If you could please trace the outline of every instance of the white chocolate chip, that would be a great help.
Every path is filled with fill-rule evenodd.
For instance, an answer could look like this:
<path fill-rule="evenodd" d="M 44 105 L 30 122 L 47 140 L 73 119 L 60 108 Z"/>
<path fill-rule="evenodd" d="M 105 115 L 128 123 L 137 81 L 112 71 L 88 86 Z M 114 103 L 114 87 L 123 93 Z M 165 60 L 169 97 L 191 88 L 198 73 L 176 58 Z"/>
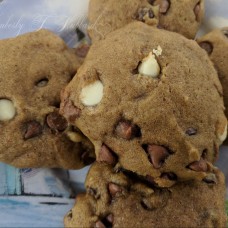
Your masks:
<path fill-rule="evenodd" d="M 162 55 L 162 49 L 160 45 L 156 48 L 158 49 L 153 49 L 153 54 L 154 54 L 158 57 Z"/>
<path fill-rule="evenodd" d="M 219 139 L 221 143 L 221 144 L 226 140 L 227 136 L 227 123 L 224 128 L 223 133 L 220 135 L 218 135 Z"/>
<path fill-rule="evenodd" d="M 16 113 L 16 110 L 14 106 L 13 102 L 7 99 L 0 99 L 0 121 L 7 121 L 13 119 Z"/>
<path fill-rule="evenodd" d="M 82 142 L 83 140 L 82 136 L 78 133 L 70 131 L 66 133 L 68 134 L 67 135 L 71 141 L 78 143 Z"/>
<path fill-rule="evenodd" d="M 149 76 L 155 78 L 157 78 L 159 76 L 160 72 L 160 67 L 156 59 L 154 53 L 153 55 L 151 51 L 148 56 L 142 60 L 142 63 L 140 64 L 138 69 L 140 74 L 145 76 Z"/>
<path fill-rule="evenodd" d="M 81 102 L 86 106 L 94 106 L 100 103 L 103 97 L 103 85 L 101 81 L 96 81 L 91 84 L 88 85 L 82 89 L 80 96 Z"/>

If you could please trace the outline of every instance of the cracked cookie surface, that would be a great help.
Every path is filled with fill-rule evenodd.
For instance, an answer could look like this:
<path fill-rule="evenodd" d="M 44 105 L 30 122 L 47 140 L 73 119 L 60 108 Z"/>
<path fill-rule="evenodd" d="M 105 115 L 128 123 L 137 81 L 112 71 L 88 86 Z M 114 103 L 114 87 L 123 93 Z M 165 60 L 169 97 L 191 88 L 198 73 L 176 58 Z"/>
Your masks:
<path fill-rule="evenodd" d="M 160 189 L 154 187 L 150 187 L 139 179 L 132 178 L 121 172 L 116 173 L 112 166 L 103 164 L 94 163 L 89 172 L 86 181 L 86 185 L 87 193 L 80 195 L 76 198 L 76 203 L 74 207 L 64 218 L 65 227 L 97 227 L 101 228 L 110 227 L 198 227 L 225 227 L 226 223 L 225 203 L 225 187 L 224 176 L 219 170 L 215 168 L 214 172 L 208 175 L 207 182 L 203 181 L 194 181 L 179 183 L 170 188 Z M 208 181 L 210 178 L 211 182 Z"/>
<path fill-rule="evenodd" d="M 178 34 L 150 27 L 140 22 L 134 22 L 126 27 L 112 33 L 105 39 L 92 46 L 86 60 L 79 70 L 77 76 L 71 81 L 62 94 L 61 112 L 71 123 L 79 128 L 94 144 L 97 160 L 101 162 L 115 163 L 119 167 L 133 172 L 150 180 L 160 186 L 165 187 L 173 185 L 177 180 L 203 179 L 218 155 L 218 148 L 221 142 L 221 126 L 226 125 L 226 118 L 224 114 L 223 100 L 220 95 L 221 85 L 215 70 L 208 57 L 195 41 L 191 41 Z"/>
<path fill-rule="evenodd" d="M 179 33 L 189 38 L 194 38 L 200 26 L 204 13 L 204 0 L 182 0 L 184 1 L 176 0 L 127 0 L 123 1 L 119 0 L 91 0 L 89 7 L 89 21 L 90 23 L 88 31 L 93 42 L 104 38 L 107 34 L 136 20 L 141 21 L 151 26 L 155 26 L 161 28 Z"/>
<path fill-rule="evenodd" d="M 82 158 L 90 158 L 93 153 L 93 147 L 80 131 L 72 127 L 67 123 L 66 119 L 59 114 L 60 96 L 61 89 L 66 86 L 75 74 L 80 64 L 77 57 L 65 44 L 62 40 L 51 32 L 44 30 L 27 34 L 14 38 L 0 41 L 0 64 L 1 68 L 0 79 L 0 123 L 1 129 L 0 136 L 1 140 L 0 147 L 0 161 L 22 168 L 45 167 L 80 168 L 86 165 Z"/>

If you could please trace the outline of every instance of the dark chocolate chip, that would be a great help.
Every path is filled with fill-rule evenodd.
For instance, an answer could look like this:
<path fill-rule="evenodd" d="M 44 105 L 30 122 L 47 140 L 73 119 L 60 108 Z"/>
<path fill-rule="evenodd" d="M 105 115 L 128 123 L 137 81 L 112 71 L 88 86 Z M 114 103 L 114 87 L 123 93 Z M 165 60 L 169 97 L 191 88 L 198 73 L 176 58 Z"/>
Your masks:
<path fill-rule="evenodd" d="M 156 185 L 156 182 L 155 182 L 153 177 L 149 175 L 146 175 L 145 180 L 149 183 L 153 185 Z"/>
<path fill-rule="evenodd" d="M 114 220 L 114 218 L 113 214 L 109 214 L 106 218 L 107 221 L 111 224 L 113 224 Z"/>
<path fill-rule="evenodd" d="M 107 164 L 114 165 L 117 161 L 117 159 L 115 155 L 107 146 L 103 144 L 101 148 L 100 152 L 97 157 L 97 161 L 100 162 L 106 162 Z"/>
<path fill-rule="evenodd" d="M 176 174 L 172 173 L 163 173 L 161 176 L 161 178 L 167 179 L 172 181 L 176 181 L 177 179 L 177 178 Z"/>
<path fill-rule="evenodd" d="M 92 164 L 95 160 L 95 158 L 90 156 L 90 152 L 88 151 L 84 151 L 81 153 L 81 157 L 80 157 L 82 162 L 83 162 L 85 166 Z"/>
<path fill-rule="evenodd" d="M 166 14 L 170 7 L 170 1 L 168 0 L 159 0 L 158 2 L 160 6 L 159 11 L 160 13 L 165 14 Z"/>
<path fill-rule="evenodd" d="M 85 36 L 84 32 L 83 32 L 78 28 L 77 27 L 75 31 L 78 37 L 78 41 L 82 40 Z"/>
<path fill-rule="evenodd" d="M 169 157 L 170 153 L 169 152 L 165 147 L 156 145 L 148 145 L 146 151 L 148 155 L 150 162 L 153 164 L 154 168 L 158 169 L 164 164 L 165 160 Z"/>
<path fill-rule="evenodd" d="M 204 149 L 202 153 L 202 158 L 205 159 L 206 159 L 208 154 L 208 150 L 206 149 Z"/>
<path fill-rule="evenodd" d="M 197 129 L 193 128 L 188 128 L 190 129 L 187 129 L 186 133 L 188 136 L 192 136 L 197 134 Z"/>
<path fill-rule="evenodd" d="M 148 14 L 149 18 L 152 18 L 150 19 L 154 18 L 154 14 L 152 10 L 153 9 L 149 9 Z"/>
<path fill-rule="evenodd" d="M 148 0 L 149 4 L 153 5 L 153 6 L 157 5 L 161 6 L 159 8 L 159 12 L 162 14 L 166 14 L 170 7 L 170 0 Z"/>
<path fill-rule="evenodd" d="M 210 42 L 204 41 L 205 42 L 200 42 L 199 45 L 201 48 L 205 50 L 208 54 L 209 56 L 213 51 L 213 46 Z"/>
<path fill-rule="evenodd" d="M 36 137 L 42 134 L 42 129 L 43 131 L 41 124 L 39 122 L 35 121 L 30 121 L 26 123 L 26 130 L 24 134 L 24 139 L 27 139 L 25 140 L 30 139 Z"/>
<path fill-rule="evenodd" d="M 197 22 L 198 20 L 198 23 L 200 19 L 199 14 L 200 16 L 201 6 L 201 2 L 198 2 L 194 8 L 194 11 L 193 9 L 195 16 Z"/>
<path fill-rule="evenodd" d="M 102 219 L 100 220 L 105 227 L 110 228 L 113 226 L 114 217 L 113 214 L 110 214 L 108 215 Z"/>
<path fill-rule="evenodd" d="M 152 5 L 154 5 L 156 0 L 148 0 L 148 3 Z"/>
<path fill-rule="evenodd" d="M 110 194 L 112 198 L 114 198 L 122 193 L 123 189 L 118 185 L 113 183 L 109 183 L 108 188 Z"/>
<path fill-rule="evenodd" d="M 132 121 L 123 120 L 121 121 L 120 121 L 116 127 L 115 132 L 116 135 L 121 138 L 128 140 L 130 140 L 136 137 L 140 137 L 141 135 L 141 131 L 139 127 L 131 122 Z"/>
<path fill-rule="evenodd" d="M 91 187 L 88 187 L 87 189 L 87 193 L 94 197 L 95 199 L 99 199 L 100 197 L 100 195 L 97 191 L 97 190 Z"/>
<path fill-rule="evenodd" d="M 74 123 L 76 119 L 80 117 L 81 111 L 81 110 L 74 105 L 72 101 L 68 100 L 66 101 L 62 104 L 62 105 L 61 109 L 62 113 L 65 117 L 70 123 Z"/>
<path fill-rule="evenodd" d="M 106 228 L 106 227 L 103 223 L 103 222 L 99 220 L 96 222 L 94 227 L 97 228 Z"/>
<path fill-rule="evenodd" d="M 199 172 L 207 172 L 208 169 L 206 161 L 201 157 L 199 161 L 196 161 L 192 163 L 189 165 L 188 164 L 188 168 L 194 171 Z"/>
<path fill-rule="evenodd" d="M 55 111 L 49 114 L 48 115 L 46 119 L 47 123 L 47 124 L 50 128 L 56 132 L 58 132 L 59 130 L 59 132 L 63 131 L 67 128 L 68 124 L 65 118 L 58 113 L 58 111 Z"/>
<path fill-rule="evenodd" d="M 81 45 L 75 48 L 75 52 L 77 56 L 81 58 L 85 58 L 90 48 L 90 46 L 86 44 L 81 44 Z"/>
<path fill-rule="evenodd" d="M 148 15 L 148 17 L 152 19 L 153 17 L 154 19 L 154 14 L 152 9 L 144 8 L 139 8 L 138 12 L 136 16 L 136 19 L 140 21 L 145 22 L 145 16 Z"/>
<path fill-rule="evenodd" d="M 211 173 L 207 175 L 203 180 L 205 183 L 210 184 L 216 184 L 217 183 L 217 179 L 215 174 Z"/>

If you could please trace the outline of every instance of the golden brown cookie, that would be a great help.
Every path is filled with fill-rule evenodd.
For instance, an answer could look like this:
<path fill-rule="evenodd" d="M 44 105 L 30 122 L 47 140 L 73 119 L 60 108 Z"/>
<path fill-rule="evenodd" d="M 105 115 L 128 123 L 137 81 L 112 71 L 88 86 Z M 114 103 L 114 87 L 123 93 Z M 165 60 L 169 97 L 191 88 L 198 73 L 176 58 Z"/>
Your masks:
<path fill-rule="evenodd" d="M 198 39 L 197 40 L 197 41 L 201 47 L 205 50 L 214 64 L 215 67 L 218 73 L 220 81 L 222 85 L 223 89 L 224 102 L 226 110 L 225 111 L 226 116 L 228 119 L 228 26 L 227 28 L 217 29 L 214 30 L 202 37 Z M 224 131 L 224 127 L 222 124 L 221 129 L 221 131 Z M 227 126 L 225 130 L 227 131 Z"/>
<path fill-rule="evenodd" d="M 0 66 L 1 70 L 0 77 L 0 123 L 1 129 L 0 136 L 1 140 L 0 147 L 0 161 L 19 167 L 25 168 L 36 167 L 47 167 L 80 168 L 90 162 L 82 159 L 90 159 L 93 153 L 93 146 L 78 129 L 71 127 L 63 117 L 59 115 L 60 93 L 61 89 L 66 86 L 75 74 L 80 64 L 76 55 L 72 53 L 61 39 L 52 33 L 46 30 L 40 30 L 40 31 L 27 34 L 15 38 L 0 41 Z"/>
<path fill-rule="evenodd" d="M 189 40 L 178 34 L 154 28 L 140 22 L 135 22 L 110 34 L 105 39 L 94 44 L 91 48 L 84 63 L 79 69 L 77 75 L 69 84 L 62 95 L 61 112 L 71 123 L 79 128 L 94 144 L 98 161 L 109 163 L 133 172 L 162 186 L 170 186 L 178 180 L 203 179 L 210 168 L 210 163 L 216 160 L 219 146 L 223 137 L 223 132 L 220 132 L 220 126 L 225 120 L 223 100 L 220 93 L 222 89 L 216 72 L 206 53 L 199 47 L 195 41 Z"/>
<path fill-rule="evenodd" d="M 89 22 L 90 22 L 88 31 L 93 42 L 104 38 L 107 34 L 136 20 L 141 21 L 149 25 L 180 33 L 189 38 L 194 38 L 200 26 L 204 13 L 204 0 L 131 0 L 90 0 L 89 11 Z"/>
<path fill-rule="evenodd" d="M 148 227 L 152 228 L 163 227 L 226 227 L 225 199 L 225 188 L 224 175 L 216 168 L 213 173 L 209 174 L 206 180 L 200 182 L 194 181 L 179 183 L 170 188 L 160 189 L 148 185 L 148 183 L 136 178 L 128 173 L 116 173 L 110 165 L 94 163 L 91 168 L 86 180 L 86 184 L 87 194 L 77 196 L 75 207 L 65 216 L 65 227 L 97 227 L 101 228 L 110 227 Z"/>

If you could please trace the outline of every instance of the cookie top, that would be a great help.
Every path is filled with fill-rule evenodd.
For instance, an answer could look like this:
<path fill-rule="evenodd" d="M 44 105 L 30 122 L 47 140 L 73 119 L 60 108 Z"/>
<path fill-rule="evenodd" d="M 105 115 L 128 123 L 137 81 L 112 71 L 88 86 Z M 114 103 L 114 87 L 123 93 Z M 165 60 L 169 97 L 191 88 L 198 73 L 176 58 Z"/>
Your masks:
<path fill-rule="evenodd" d="M 171 186 L 176 180 L 199 179 L 204 178 L 209 167 L 209 162 L 216 161 L 219 145 L 224 138 L 221 129 L 225 129 L 226 123 L 223 101 L 221 94 L 222 89 L 216 72 L 206 53 L 199 47 L 195 41 L 189 40 L 178 34 L 153 28 L 140 22 L 135 22 L 110 34 L 106 39 L 96 43 L 92 46 L 83 65 L 79 69 L 77 75 L 69 84 L 62 95 L 61 112 L 69 121 L 80 129 L 94 144 L 98 161 L 104 161 L 133 172 L 150 179 L 160 186 Z"/>
<path fill-rule="evenodd" d="M 77 129 L 69 126 L 66 120 L 59 114 L 60 96 L 61 89 L 66 86 L 75 74 L 80 64 L 76 55 L 65 45 L 64 41 L 52 33 L 46 30 L 39 30 L 41 31 L 29 33 L 15 38 L 0 41 L 0 65 L 1 69 L 0 76 L 0 123 L 1 129 L 0 136 L 1 140 L 0 147 L 0 161 L 22 168 L 43 167 L 79 168 L 85 165 L 82 157 L 89 157 L 93 147 Z"/>
<path fill-rule="evenodd" d="M 219 170 L 215 169 L 208 177 L 207 182 L 203 181 L 193 181 L 177 184 L 171 188 L 161 189 L 150 187 L 144 182 L 127 173 L 115 173 L 111 166 L 94 163 L 91 168 L 86 181 L 87 194 L 78 196 L 74 208 L 65 216 L 65 227 L 149 227 L 226 227 L 226 215 L 224 202 L 225 200 L 225 189 L 224 176 Z"/>
<path fill-rule="evenodd" d="M 228 26 L 227 28 L 217 29 L 214 30 L 202 37 L 198 39 L 197 40 L 197 41 L 201 47 L 205 50 L 214 64 L 215 67 L 218 73 L 221 84 L 222 84 L 223 90 L 224 101 L 226 110 L 225 111 L 226 116 L 228 119 L 228 60 L 227 62 L 228 56 Z"/>
<path fill-rule="evenodd" d="M 182 1 L 178 0 L 127 0 L 123 1 L 119 0 L 90 0 L 89 9 L 89 22 L 90 22 L 88 31 L 93 42 L 104 38 L 109 33 L 134 21 L 141 21 L 149 25 L 176 32 L 181 34 L 189 38 L 194 38 L 198 30 L 204 15 L 204 0 L 186 0 Z"/>

